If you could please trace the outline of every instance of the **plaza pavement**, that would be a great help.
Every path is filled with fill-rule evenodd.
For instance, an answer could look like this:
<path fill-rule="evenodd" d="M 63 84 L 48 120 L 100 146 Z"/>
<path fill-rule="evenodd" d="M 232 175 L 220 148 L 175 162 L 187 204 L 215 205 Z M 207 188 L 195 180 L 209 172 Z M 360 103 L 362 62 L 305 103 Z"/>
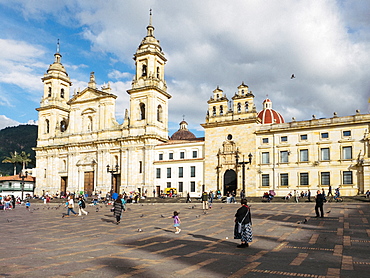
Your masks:
<path fill-rule="evenodd" d="M 200 203 L 184 204 L 129 204 L 120 225 L 113 224 L 114 219 L 109 206 L 99 205 L 97 209 L 88 205 L 89 216 L 61 218 L 66 209 L 56 204 L 32 204 L 31 212 L 20 206 L 10 211 L 0 211 L 1 242 L 0 247 L 0 277 L 209 277 L 369 277 L 370 261 L 370 229 L 369 224 L 370 216 L 369 203 L 335 203 L 325 204 L 326 218 L 314 218 L 314 203 L 251 203 L 254 240 L 249 248 L 241 249 L 235 247 L 240 241 L 233 239 L 233 217 L 239 205 L 217 203 L 204 214 Z M 173 220 L 166 217 L 171 216 L 174 210 L 180 211 L 182 232 L 174 235 Z"/>

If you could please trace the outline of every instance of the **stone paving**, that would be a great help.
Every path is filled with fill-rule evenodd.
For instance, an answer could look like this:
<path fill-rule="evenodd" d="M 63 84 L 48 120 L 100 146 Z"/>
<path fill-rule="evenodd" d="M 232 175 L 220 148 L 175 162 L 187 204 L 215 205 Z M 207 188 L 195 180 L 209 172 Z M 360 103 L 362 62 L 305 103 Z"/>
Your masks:
<path fill-rule="evenodd" d="M 370 229 L 369 224 L 370 212 L 368 203 L 345 203 L 325 204 L 326 218 L 314 218 L 314 203 L 278 203 L 251 203 L 254 239 L 249 248 L 241 249 L 235 247 L 240 242 L 233 239 L 233 217 L 239 204 L 216 204 L 204 214 L 199 203 L 185 204 L 147 204 L 129 204 L 120 225 L 115 225 L 109 206 L 88 207 L 89 216 L 61 218 L 66 209 L 55 204 L 33 204 L 31 212 L 20 206 L 10 211 L 0 211 L 1 238 L 0 253 L 0 277 L 253 277 L 369 277 L 370 261 Z M 170 217 L 175 209 L 180 211 L 182 232 L 175 235 Z"/>

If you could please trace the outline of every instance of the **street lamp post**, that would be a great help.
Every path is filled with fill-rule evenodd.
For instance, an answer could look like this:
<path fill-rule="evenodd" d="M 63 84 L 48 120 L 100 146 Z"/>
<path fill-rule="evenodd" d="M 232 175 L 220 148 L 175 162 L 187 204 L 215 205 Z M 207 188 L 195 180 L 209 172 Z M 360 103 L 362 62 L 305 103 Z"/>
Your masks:
<path fill-rule="evenodd" d="M 19 177 L 22 179 L 21 186 L 21 199 L 23 202 L 24 192 L 24 179 L 27 178 L 28 174 L 27 170 L 26 172 L 25 170 L 24 175 L 22 171 L 19 173 Z"/>
<path fill-rule="evenodd" d="M 109 164 L 105 167 L 107 167 L 107 172 L 110 173 L 111 173 L 111 189 L 110 193 L 113 194 L 113 178 L 115 173 L 118 173 L 119 169 L 119 165 L 114 166 L 110 166 Z"/>
<path fill-rule="evenodd" d="M 245 189 L 245 166 L 246 164 L 250 164 L 251 166 L 252 160 L 253 155 L 250 152 L 248 156 L 248 161 L 244 161 L 244 154 L 243 157 L 243 161 L 239 162 L 239 156 L 238 151 L 235 156 L 237 166 L 240 165 L 242 166 L 242 189 L 245 194 L 246 194 Z"/>

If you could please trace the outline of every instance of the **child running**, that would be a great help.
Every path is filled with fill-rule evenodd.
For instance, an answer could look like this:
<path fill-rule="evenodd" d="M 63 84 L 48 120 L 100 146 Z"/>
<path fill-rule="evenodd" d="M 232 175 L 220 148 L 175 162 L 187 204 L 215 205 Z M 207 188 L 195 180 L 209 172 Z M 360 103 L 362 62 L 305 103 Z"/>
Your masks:
<path fill-rule="evenodd" d="M 175 228 L 176 229 L 175 234 L 179 234 L 181 232 L 180 225 L 181 222 L 177 211 L 174 211 L 174 215 L 171 218 L 175 219 L 174 220 L 174 225 L 173 225 Z"/>

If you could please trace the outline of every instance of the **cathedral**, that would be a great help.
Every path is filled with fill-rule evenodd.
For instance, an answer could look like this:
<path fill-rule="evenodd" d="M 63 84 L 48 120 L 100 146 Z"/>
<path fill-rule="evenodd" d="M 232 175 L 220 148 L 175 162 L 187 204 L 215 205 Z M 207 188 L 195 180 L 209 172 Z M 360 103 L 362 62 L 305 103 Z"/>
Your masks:
<path fill-rule="evenodd" d="M 205 123 L 201 124 L 205 132 L 205 138 L 197 138 L 188 130 L 186 121 L 181 121 L 179 130 L 169 137 L 168 130 L 168 104 L 171 96 L 167 91 L 165 76 L 166 59 L 159 42 L 154 35 L 154 28 L 150 20 L 146 34 L 134 55 L 136 69 L 131 88 L 127 92 L 130 98 L 129 109 L 126 109 L 123 124 L 118 123 L 115 118 L 115 103 L 117 96 L 112 92 L 109 84 L 98 89 L 92 71 L 87 88 L 70 95 L 71 80 L 61 60 L 63 56 L 56 50 L 54 63 L 50 65 L 42 79 L 44 89 L 38 112 L 39 117 L 38 137 L 36 150 L 36 183 L 35 194 L 40 195 L 43 191 L 54 192 L 71 192 L 92 194 L 96 192 L 139 192 L 148 196 L 157 196 L 167 188 L 173 188 L 181 195 L 200 196 L 203 191 L 220 190 L 223 194 L 234 191 L 239 194 L 243 189 L 246 196 L 260 196 L 271 189 L 281 197 L 294 190 L 305 191 L 340 187 L 343 195 L 355 195 L 370 189 L 369 114 L 362 114 L 358 111 L 352 116 L 338 117 L 335 112 L 332 118 L 318 119 L 313 115 L 311 120 L 286 122 L 281 114 L 274 110 L 270 98 L 264 101 L 262 110 L 257 112 L 253 93 L 243 81 L 230 101 L 218 86 L 207 102 L 208 106 Z"/>

